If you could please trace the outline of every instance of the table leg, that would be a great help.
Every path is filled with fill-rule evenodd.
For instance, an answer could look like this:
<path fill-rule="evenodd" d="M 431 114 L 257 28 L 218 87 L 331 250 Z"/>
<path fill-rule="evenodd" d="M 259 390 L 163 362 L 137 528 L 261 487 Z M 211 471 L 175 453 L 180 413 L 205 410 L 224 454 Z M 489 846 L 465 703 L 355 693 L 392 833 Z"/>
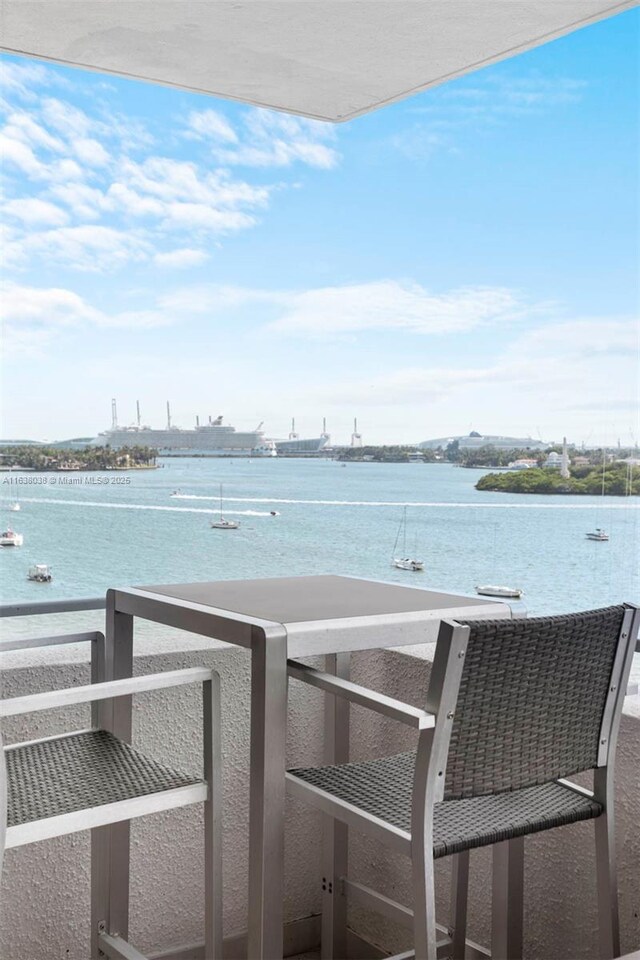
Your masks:
<path fill-rule="evenodd" d="M 128 939 L 129 889 L 129 821 L 125 821 L 91 830 L 91 912 L 92 918 L 91 947 L 93 960 L 98 957 L 98 933 L 102 931 Z M 116 611 L 112 591 L 108 591 L 107 600 L 104 657 L 99 656 L 92 669 L 92 682 L 131 677 L 133 666 L 133 617 Z M 94 724 L 113 733 L 126 742 L 131 741 L 131 696 L 109 701 L 101 701 L 92 718 Z"/>
<path fill-rule="evenodd" d="M 284 835 L 287 697 L 287 637 L 284 629 L 270 631 L 254 628 L 252 636 L 249 857 L 248 960 L 280 960 L 283 956 Z"/>
<path fill-rule="evenodd" d="M 347 956 L 347 901 L 341 880 L 348 875 L 348 825 L 326 814 L 323 818 L 323 880 L 321 950 L 322 960 L 344 960 Z M 325 694 L 325 763 L 332 765 L 349 762 L 349 703 L 346 699 Z M 324 660 L 326 672 L 349 680 L 350 666 L 350 652 L 327 655 Z"/>

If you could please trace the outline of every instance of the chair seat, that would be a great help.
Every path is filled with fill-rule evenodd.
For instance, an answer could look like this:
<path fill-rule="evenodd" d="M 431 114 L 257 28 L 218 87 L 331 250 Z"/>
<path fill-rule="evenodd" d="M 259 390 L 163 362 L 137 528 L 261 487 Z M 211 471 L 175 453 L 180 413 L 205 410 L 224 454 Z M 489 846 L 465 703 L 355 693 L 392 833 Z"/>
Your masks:
<path fill-rule="evenodd" d="M 437 803 L 434 809 L 434 858 L 440 857 L 582 820 L 598 817 L 602 812 L 602 806 L 555 781 L 511 792 Z M 349 803 L 409 834 L 411 829 L 411 804 L 415 758 L 415 753 L 406 753 L 379 760 L 325 767 L 290 770 L 290 774 L 334 797 Z"/>
<path fill-rule="evenodd" d="M 186 775 L 145 756 L 107 731 L 92 730 L 5 749 L 8 785 L 8 827 L 16 826 L 130 799 L 201 783 L 200 779 Z"/>

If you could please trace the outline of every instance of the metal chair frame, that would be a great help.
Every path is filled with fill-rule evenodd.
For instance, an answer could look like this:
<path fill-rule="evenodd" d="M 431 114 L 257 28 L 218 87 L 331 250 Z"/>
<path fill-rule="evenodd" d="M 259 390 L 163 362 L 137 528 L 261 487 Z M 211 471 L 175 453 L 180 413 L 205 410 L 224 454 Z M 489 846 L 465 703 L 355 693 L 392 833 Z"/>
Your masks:
<path fill-rule="evenodd" d="M 287 792 L 325 813 L 325 833 L 323 875 L 323 960 L 346 958 L 347 900 L 379 912 L 414 930 L 414 949 L 391 960 L 435 960 L 446 955 L 458 960 L 492 957 L 496 960 L 518 960 L 522 957 L 523 923 L 524 836 L 493 843 L 492 951 L 466 939 L 469 849 L 453 855 L 450 928 L 435 924 L 433 833 L 434 805 L 443 800 L 449 746 L 470 627 L 450 621 L 441 622 L 425 710 L 420 710 L 348 681 L 348 654 L 328 658 L 329 673 L 289 660 L 289 676 L 323 690 L 327 695 L 328 755 L 332 764 L 348 761 L 348 739 L 339 733 L 340 724 L 347 725 L 349 703 L 357 703 L 418 730 L 418 743 L 413 784 L 411 831 L 405 831 L 287 772 Z M 599 803 L 604 811 L 594 819 L 600 944 L 602 960 L 610 960 L 620 954 L 613 801 L 615 751 L 624 698 L 640 622 L 640 608 L 626 603 L 600 731 L 593 792 L 563 778 L 557 782 Z M 348 827 L 356 827 L 412 860 L 414 907 L 413 910 L 346 876 Z"/>
<path fill-rule="evenodd" d="M 205 877 L 205 957 L 218 960 L 222 957 L 222 836 L 221 803 L 220 683 L 218 674 L 209 668 L 190 668 L 142 676 L 111 679 L 104 634 L 97 631 L 6 642 L 0 648 L 1 652 L 87 641 L 91 643 L 91 681 L 88 685 L 0 700 L 0 718 L 82 703 L 92 703 L 91 730 L 107 730 L 127 744 L 131 739 L 131 700 L 133 694 L 194 683 L 202 683 L 203 721 L 203 781 L 22 824 L 7 826 L 7 796 L 6 753 L 27 744 L 18 743 L 2 748 L 0 766 L 0 872 L 3 850 L 86 829 L 91 829 L 91 960 L 106 956 L 115 960 L 145 960 L 142 954 L 128 943 L 128 885 L 112 883 L 114 859 L 129 862 L 129 821 L 140 816 L 203 802 L 204 814 Z M 27 742 L 35 744 L 61 738 L 57 736 Z M 90 731 L 73 731 L 63 737 Z"/>

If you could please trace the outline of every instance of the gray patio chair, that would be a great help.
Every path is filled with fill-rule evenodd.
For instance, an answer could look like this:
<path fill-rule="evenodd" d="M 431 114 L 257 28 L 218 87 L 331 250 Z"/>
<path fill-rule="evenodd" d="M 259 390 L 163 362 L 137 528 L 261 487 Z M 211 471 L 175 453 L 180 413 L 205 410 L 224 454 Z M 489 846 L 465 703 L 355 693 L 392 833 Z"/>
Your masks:
<path fill-rule="evenodd" d="M 601 956 L 607 960 L 620 954 L 614 837 L 613 780 L 615 751 L 622 706 L 640 621 L 640 608 L 623 605 L 573 615 L 468 623 L 442 622 L 424 711 L 290 660 L 290 676 L 406 723 L 418 731 L 418 751 L 371 761 L 288 771 L 287 792 L 341 822 L 362 830 L 412 859 L 414 908 L 412 910 L 347 877 L 329 876 L 323 880 L 335 899 L 342 896 L 414 928 L 414 951 L 401 956 L 427 960 L 450 955 L 457 959 L 482 956 L 513 960 L 522 956 L 524 836 L 582 820 L 594 819 Z M 492 953 L 465 939 L 469 850 L 493 844 Z M 434 859 L 453 855 L 452 913 L 448 936 L 440 939 L 435 917 Z M 593 769 L 593 792 L 571 782 L 566 777 Z M 331 944 L 323 944 L 323 957 L 331 957 Z M 332 914 L 345 918 L 344 905 Z"/>
<path fill-rule="evenodd" d="M 110 912 L 116 900 L 120 919 L 128 916 L 128 890 L 112 890 L 109 881 L 109 857 L 117 855 L 109 826 L 149 814 L 197 803 L 204 804 L 205 882 L 205 958 L 219 960 L 222 956 L 222 910 L 219 676 L 207 668 L 189 668 L 0 700 L 0 718 L 83 703 L 92 703 L 92 728 L 3 747 L 0 758 L 0 870 L 4 850 L 87 829 L 92 829 L 92 957 L 104 956 L 121 960 L 146 960 L 126 939 L 126 930 L 113 928 Z M 133 694 L 192 683 L 203 684 L 203 777 L 195 777 L 169 767 L 141 753 L 111 730 L 118 705 L 129 704 Z M 100 653 L 92 655 L 93 676 L 104 651 L 104 635 L 94 633 L 45 638 L 41 641 L 17 641 L 2 646 L 4 650 L 89 640 Z"/>

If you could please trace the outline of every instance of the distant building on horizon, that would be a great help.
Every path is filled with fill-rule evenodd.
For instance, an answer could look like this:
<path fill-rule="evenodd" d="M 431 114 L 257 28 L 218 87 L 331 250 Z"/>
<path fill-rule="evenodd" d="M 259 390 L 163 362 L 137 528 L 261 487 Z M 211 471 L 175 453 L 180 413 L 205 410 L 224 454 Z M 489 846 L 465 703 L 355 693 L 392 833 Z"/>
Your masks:
<path fill-rule="evenodd" d="M 513 449 L 536 450 L 544 450 L 551 445 L 543 441 L 530 438 L 516 438 L 497 435 L 482 435 L 473 430 L 470 434 L 461 436 L 453 436 L 422 441 L 416 446 L 423 449 L 436 449 L 440 447 L 444 449 L 450 444 L 457 441 L 460 450 L 472 450 L 487 446 L 505 450 Z"/>

